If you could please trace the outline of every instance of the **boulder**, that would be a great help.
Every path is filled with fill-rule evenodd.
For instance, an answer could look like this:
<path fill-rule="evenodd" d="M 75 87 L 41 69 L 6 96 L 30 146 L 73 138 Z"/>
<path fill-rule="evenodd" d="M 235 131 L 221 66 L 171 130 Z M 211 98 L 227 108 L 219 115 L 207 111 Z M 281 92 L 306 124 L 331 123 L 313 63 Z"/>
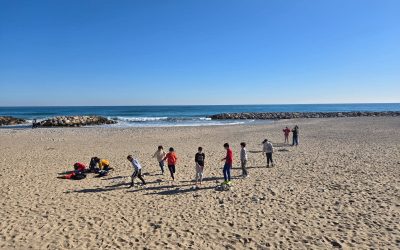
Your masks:
<path fill-rule="evenodd" d="M 22 119 L 9 116 L 0 116 L 0 126 L 7 125 L 15 125 L 22 124 L 26 123 L 26 120 Z"/>

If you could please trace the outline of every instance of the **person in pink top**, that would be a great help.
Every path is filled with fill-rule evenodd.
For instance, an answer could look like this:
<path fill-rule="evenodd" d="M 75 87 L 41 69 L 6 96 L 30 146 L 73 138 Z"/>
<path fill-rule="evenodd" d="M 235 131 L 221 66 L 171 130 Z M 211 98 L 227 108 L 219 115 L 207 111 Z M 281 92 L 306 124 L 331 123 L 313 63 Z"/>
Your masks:
<path fill-rule="evenodd" d="M 287 126 L 285 129 L 283 129 L 285 140 L 284 144 L 285 143 L 289 143 L 289 135 L 291 131 Z"/>

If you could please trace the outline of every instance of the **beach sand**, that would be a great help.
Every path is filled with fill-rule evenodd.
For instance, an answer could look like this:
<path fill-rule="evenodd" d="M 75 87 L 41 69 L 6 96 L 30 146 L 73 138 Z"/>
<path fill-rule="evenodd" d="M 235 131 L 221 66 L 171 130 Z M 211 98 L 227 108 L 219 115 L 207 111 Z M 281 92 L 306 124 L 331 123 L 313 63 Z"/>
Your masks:
<path fill-rule="evenodd" d="M 400 184 L 400 118 L 355 118 L 310 119 L 278 121 L 268 125 L 110 129 L 106 128 L 30 129 L 0 129 L 0 202 L 0 249 L 253 249 L 330 249 L 336 247 L 356 249 L 397 249 L 400 245 Z M 72 169 L 73 162 L 87 162 L 93 156 L 109 159 L 115 170 L 108 177 L 96 178 L 92 175 L 80 181 L 58 179 L 59 173 Z M 176 186 L 171 186 L 168 175 L 161 176 L 157 161 L 151 157 L 160 144 L 167 148 L 173 145 L 179 157 Z M 227 141 L 232 145 L 235 158 L 233 188 L 229 191 L 216 191 L 216 185 L 222 181 L 222 162 L 225 152 L 222 145 Z M 135 155 L 142 164 L 148 184 L 146 189 L 127 189 L 132 168 L 126 158 L 129 153 Z M 192 190 L 195 172 L 194 157 L 198 146 L 203 146 L 206 156 L 205 182 L 200 190 Z M 241 179 L 238 159 L 241 141 L 248 142 L 250 178 Z M 300 147 L 283 146 L 283 127 L 296 125 L 300 126 Z M 265 159 L 260 152 L 263 138 L 269 138 L 276 146 L 274 155 L 276 167 L 267 169 Z"/>

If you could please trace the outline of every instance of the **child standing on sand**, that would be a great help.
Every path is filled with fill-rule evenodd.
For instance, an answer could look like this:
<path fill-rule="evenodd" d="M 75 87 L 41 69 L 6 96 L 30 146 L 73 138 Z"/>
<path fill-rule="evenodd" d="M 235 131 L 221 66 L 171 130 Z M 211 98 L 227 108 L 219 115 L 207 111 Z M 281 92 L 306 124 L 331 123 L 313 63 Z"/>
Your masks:
<path fill-rule="evenodd" d="M 178 159 L 176 154 L 174 150 L 175 149 L 171 147 L 170 149 L 169 147 L 169 153 L 167 153 L 165 157 L 164 156 L 163 161 L 167 160 L 168 166 L 168 168 L 170 172 L 171 177 L 173 181 L 175 180 L 174 176 L 176 169 L 175 171 L 176 165 L 177 159 Z"/>
<path fill-rule="evenodd" d="M 131 183 L 130 188 L 134 186 L 134 182 L 135 178 L 139 178 L 142 182 L 142 185 L 146 185 L 145 181 L 142 176 L 141 171 L 142 168 L 138 160 L 133 158 L 133 156 L 128 154 L 127 159 L 132 165 L 134 169 L 134 171 L 131 177 Z"/>
<path fill-rule="evenodd" d="M 163 149 L 163 146 L 159 145 L 161 146 L 158 146 L 158 150 L 154 153 L 153 158 L 157 158 L 157 160 L 159 164 L 160 170 L 161 168 L 162 175 L 164 175 L 164 160 L 163 160 L 166 155 L 166 154 Z"/>
<path fill-rule="evenodd" d="M 198 183 L 200 186 L 202 183 L 204 169 L 205 155 L 202 151 L 203 151 L 202 147 L 200 147 L 199 146 L 198 151 L 195 156 L 196 170 L 196 187 L 198 187 Z"/>
<path fill-rule="evenodd" d="M 291 131 L 287 126 L 285 129 L 283 129 L 285 139 L 284 143 L 287 144 L 285 143 L 289 143 L 289 135 Z"/>
<path fill-rule="evenodd" d="M 263 153 L 265 153 L 267 158 L 267 166 L 268 168 L 271 161 L 272 167 L 274 166 L 274 162 L 273 161 L 272 156 L 274 149 L 272 143 L 266 139 L 262 142 L 263 146 Z"/>
<path fill-rule="evenodd" d="M 248 158 L 247 153 L 246 144 L 247 143 L 243 142 L 241 144 L 240 142 L 241 149 L 240 153 L 240 157 L 242 172 L 242 176 L 244 177 L 248 177 L 248 172 L 246 167 Z"/>
<path fill-rule="evenodd" d="M 231 170 L 233 162 L 233 154 L 231 149 L 230 148 L 228 143 L 226 143 L 225 142 L 224 147 L 227 152 L 226 155 L 227 156 L 220 161 L 225 161 L 224 167 L 223 170 L 224 180 L 223 184 L 231 185 Z"/>

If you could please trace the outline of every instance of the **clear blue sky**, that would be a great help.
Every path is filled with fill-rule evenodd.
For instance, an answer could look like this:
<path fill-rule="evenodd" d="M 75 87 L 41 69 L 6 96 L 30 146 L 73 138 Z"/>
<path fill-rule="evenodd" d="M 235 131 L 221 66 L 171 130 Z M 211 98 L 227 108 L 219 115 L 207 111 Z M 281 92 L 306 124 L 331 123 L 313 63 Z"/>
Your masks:
<path fill-rule="evenodd" d="M 0 106 L 29 105 L 120 105 L 197 104 L 328 103 L 369 102 L 400 102 L 400 0 L 334 0 L 330 1 L 314 0 L 225 0 L 183 0 L 179 1 L 165 0 L 152 1 L 54 0 L 44 1 L 0 0 Z"/>

